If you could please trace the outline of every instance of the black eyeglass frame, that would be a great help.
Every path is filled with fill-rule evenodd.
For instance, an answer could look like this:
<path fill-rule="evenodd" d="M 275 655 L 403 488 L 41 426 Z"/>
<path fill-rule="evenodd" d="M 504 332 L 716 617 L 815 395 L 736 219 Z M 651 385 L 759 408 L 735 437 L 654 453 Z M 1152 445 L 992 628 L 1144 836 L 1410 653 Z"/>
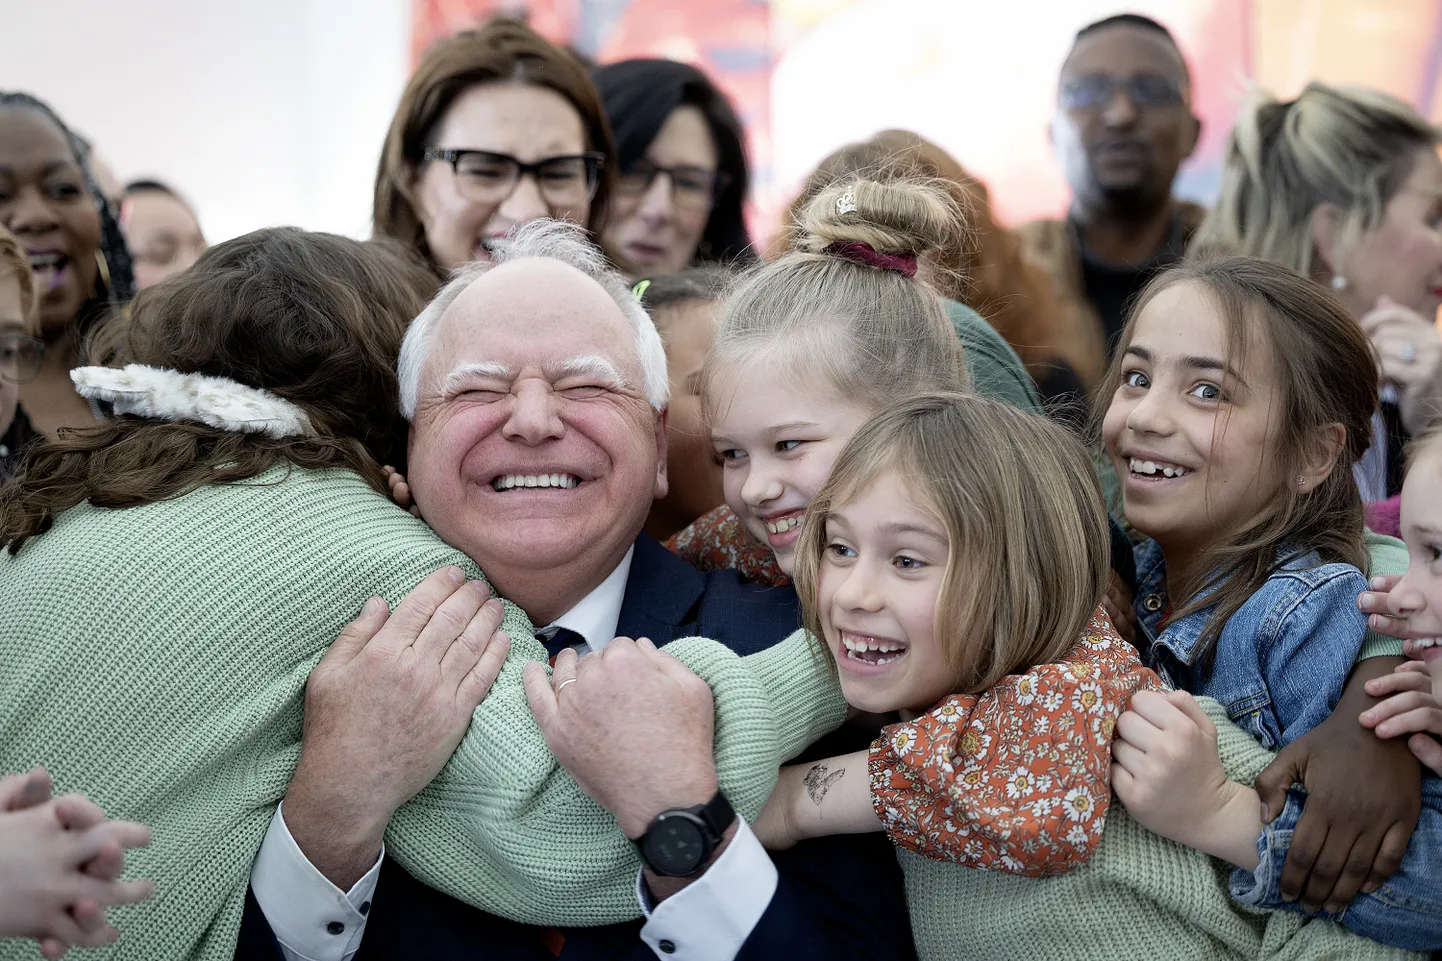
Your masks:
<path fill-rule="evenodd" d="M 504 162 L 514 166 L 516 173 L 511 186 L 512 191 L 524 176 L 530 175 L 539 184 L 543 183 L 540 176 L 547 166 L 558 162 L 581 160 L 585 167 L 588 199 L 594 198 L 600 182 L 600 174 L 605 165 L 605 155 L 596 151 L 547 157 L 533 163 L 527 163 L 507 154 L 478 149 L 428 146 L 422 150 L 422 163 L 439 161 L 448 163 L 455 174 L 459 175 L 458 165 L 466 156 L 479 156 L 494 162 Z"/>
<path fill-rule="evenodd" d="M 1130 104 L 1139 109 L 1160 109 L 1187 105 L 1187 92 L 1184 85 L 1157 73 L 1141 73 L 1121 79 L 1107 74 L 1091 74 L 1063 84 L 1059 92 L 1059 104 L 1065 109 L 1097 110 L 1104 109 L 1112 103 L 1119 91 L 1124 92 Z M 1081 90 L 1086 87 L 1096 88 L 1100 96 L 1093 102 L 1077 102 Z M 1153 83 L 1167 91 L 1166 99 L 1157 99 L 1149 95 L 1144 86 Z"/>
<path fill-rule="evenodd" d="M 680 165 L 669 167 L 658 165 L 642 157 L 620 172 L 616 181 L 616 194 L 623 196 L 642 196 L 653 188 L 656 178 L 664 173 L 671 182 L 673 195 L 676 189 L 676 176 L 677 172 L 704 171 L 704 168 L 688 165 Z M 727 171 L 718 169 L 709 173 L 712 179 L 709 197 L 712 204 L 716 203 L 731 183 L 731 178 Z M 645 177 L 644 187 L 633 194 L 627 193 L 622 185 L 627 176 L 634 177 L 639 174 Z"/>

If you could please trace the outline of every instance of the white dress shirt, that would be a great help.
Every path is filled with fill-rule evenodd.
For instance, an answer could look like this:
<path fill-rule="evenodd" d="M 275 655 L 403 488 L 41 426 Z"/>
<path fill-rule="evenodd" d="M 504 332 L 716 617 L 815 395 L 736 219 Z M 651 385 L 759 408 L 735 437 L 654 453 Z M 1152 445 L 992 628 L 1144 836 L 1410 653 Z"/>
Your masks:
<path fill-rule="evenodd" d="M 688 961 L 729 961 L 738 952 L 770 903 L 778 882 L 776 867 L 743 820 L 729 845 L 701 878 L 654 908 L 643 881 L 638 875 L 637 892 L 646 921 L 640 936 L 661 958 Z M 288 961 L 349 961 L 359 949 L 385 849 L 372 867 L 349 891 L 342 892 L 308 861 L 284 823 L 283 806 L 277 809 L 252 869 L 251 888 Z M 635 548 L 602 583 L 571 609 L 545 627 L 565 627 L 586 639 L 586 653 L 601 650 L 614 637 Z"/>

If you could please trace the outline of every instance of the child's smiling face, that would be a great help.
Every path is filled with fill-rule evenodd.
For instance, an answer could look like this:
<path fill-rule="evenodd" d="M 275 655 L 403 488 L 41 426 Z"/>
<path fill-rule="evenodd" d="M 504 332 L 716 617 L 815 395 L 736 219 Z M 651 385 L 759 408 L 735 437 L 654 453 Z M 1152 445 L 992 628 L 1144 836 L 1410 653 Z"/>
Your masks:
<path fill-rule="evenodd" d="M 1406 642 L 1409 654 L 1429 664 L 1435 693 L 1442 698 L 1442 630 L 1442 445 L 1435 442 L 1417 460 L 1407 475 L 1402 492 L 1401 511 L 1401 529 L 1408 548 L 1409 562 L 1406 573 L 1393 589 L 1390 606 L 1393 612 L 1407 616 L 1409 631 L 1423 639 Z"/>
<path fill-rule="evenodd" d="M 824 549 L 818 571 L 818 605 L 825 641 L 838 666 L 843 693 L 850 704 L 867 712 L 926 711 L 955 688 L 956 674 L 947 667 L 936 639 L 935 620 L 951 548 L 947 533 L 932 509 L 915 497 L 898 473 L 888 470 L 847 501 L 836 503 L 827 517 Z"/>
<path fill-rule="evenodd" d="M 715 406 L 711 432 L 713 447 L 723 461 L 723 486 L 726 502 L 752 536 L 771 548 L 782 571 L 790 576 L 806 508 L 825 482 L 840 451 L 869 415 L 832 392 L 787 377 L 778 363 L 753 362 L 737 368 L 726 381 L 726 393 Z"/>
<path fill-rule="evenodd" d="M 1123 373 L 1102 425 L 1106 448 L 1123 485 L 1125 515 L 1133 525 L 1168 549 L 1193 550 L 1238 530 L 1260 514 L 1284 484 L 1297 479 L 1281 477 L 1275 452 L 1282 393 L 1271 346 L 1259 331 L 1252 330 L 1242 356 L 1230 356 L 1226 324 L 1211 294 L 1195 282 L 1182 282 L 1161 291 L 1142 309 L 1123 359 Z"/>

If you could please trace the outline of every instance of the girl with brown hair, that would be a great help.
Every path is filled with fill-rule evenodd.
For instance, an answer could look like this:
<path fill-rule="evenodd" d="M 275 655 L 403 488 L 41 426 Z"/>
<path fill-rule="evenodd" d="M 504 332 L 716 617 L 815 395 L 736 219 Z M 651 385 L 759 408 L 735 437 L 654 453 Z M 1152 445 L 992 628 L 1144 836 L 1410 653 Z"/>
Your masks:
<path fill-rule="evenodd" d="M 600 98 L 582 62 L 518 21 L 499 17 L 479 28 L 448 37 L 429 50 L 407 84 L 385 140 L 375 183 L 374 228 L 376 236 L 393 238 L 417 251 L 442 275 L 472 260 L 489 260 L 488 246 L 528 221 L 548 216 L 581 223 L 598 236 L 610 206 L 615 174 L 615 146 Z"/>

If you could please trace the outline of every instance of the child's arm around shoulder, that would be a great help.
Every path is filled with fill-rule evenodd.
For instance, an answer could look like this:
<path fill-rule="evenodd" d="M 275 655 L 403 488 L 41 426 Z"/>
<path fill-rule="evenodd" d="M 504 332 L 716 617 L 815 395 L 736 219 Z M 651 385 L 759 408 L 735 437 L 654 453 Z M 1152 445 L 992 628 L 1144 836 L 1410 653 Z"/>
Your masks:
<path fill-rule="evenodd" d="M 1252 871 L 1260 863 L 1256 845 L 1263 828 L 1260 799 L 1255 790 L 1228 779 L 1219 756 L 1217 729 L 1190 693 L 1139 691 L 1132 699 L 1130 709 L 1118 720 L 1111 785 L 1133 819 L 1154 833 Z"/>
<path fill-rule="evenodd" d="M 1097 849 L 1109 801 L 1110 746 L 1116 721 L 1137 689 L 1162 687 L 1157 675 L 1142 666 L 1135 650 L 1121 641 L 1100 611 L 1065 660 L 1008 677 L 981 695 L 951 695 L 925 716 L 887 729 L 870 751 L 870 786 L 874 809 L 892 842 L 929 858 L 1030 876 L 1061 874 L 1080 865 Z"/>

